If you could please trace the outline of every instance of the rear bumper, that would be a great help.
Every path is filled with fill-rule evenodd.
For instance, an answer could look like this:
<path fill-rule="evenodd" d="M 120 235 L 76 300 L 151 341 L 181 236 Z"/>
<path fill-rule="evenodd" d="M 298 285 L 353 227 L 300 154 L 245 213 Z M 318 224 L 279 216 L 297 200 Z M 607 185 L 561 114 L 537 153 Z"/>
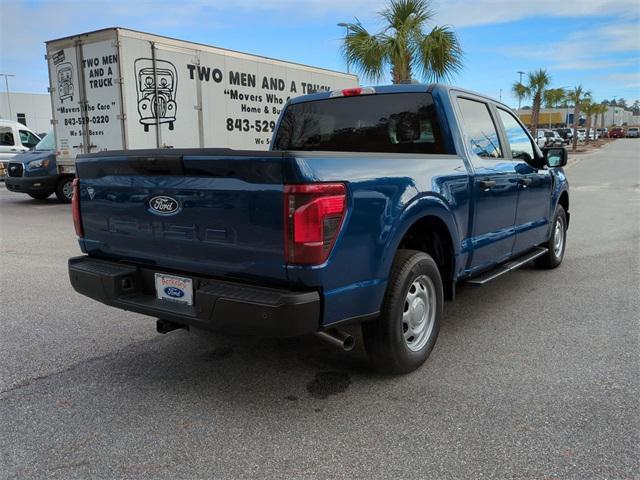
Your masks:
<path fill-rule="evenodd" d="M 108 305 L 185 325 L 206 329 L 238 334 L 247 334 L 274 337 L 290 337 L 318 331 L 320 324 L 320 297 L 317 291 L 296 291 L 280 288 L 263 287 L 234 281 L 224 281 L 178 273 L 193 279 L 194 291 L 194 305 L 190 306 L 157 299 L 155 292 L 154 273 L 163 271 L 152 268 L 90 258 L 83 256 L 69 259 L 69 276 L 73 288 L 80 293 Z"/>
<path fill-rule="evenodd" d="M 34 193 L 48 191 L 53 192 L 56 187 L 58 176 L 30 177 L 18 177 L 4 176 L 6 188 L 11 192 Z"/>

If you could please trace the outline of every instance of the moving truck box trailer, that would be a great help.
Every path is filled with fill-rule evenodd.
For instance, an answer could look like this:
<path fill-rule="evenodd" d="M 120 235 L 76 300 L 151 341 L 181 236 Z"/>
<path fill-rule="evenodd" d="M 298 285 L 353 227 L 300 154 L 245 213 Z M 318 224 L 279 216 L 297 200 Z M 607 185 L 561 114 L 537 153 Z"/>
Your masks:
<path fill-rule="evenodd" d="M 358 87 L 358 76 L 223 49 L 120 28 L 110 28 L 46 42 L 46 46 L 58 164 L 64 173 L 73 173 L 76 154 L 121 149 L 212 147 L 237 149 L 267 150 L 281 109 L 289 98 L 318 91 Z"/>

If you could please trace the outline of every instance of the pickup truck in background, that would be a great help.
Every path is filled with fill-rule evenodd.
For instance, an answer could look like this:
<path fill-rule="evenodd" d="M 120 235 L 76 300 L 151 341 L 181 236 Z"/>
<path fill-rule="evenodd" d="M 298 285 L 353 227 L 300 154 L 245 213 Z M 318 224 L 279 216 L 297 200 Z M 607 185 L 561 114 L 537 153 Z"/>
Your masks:
<path fill-rule="evenodd" d="M 71 203 L 73 191 L 72 183 L 74 178 L 74 174 L 65 174 L 59 172 L 57 164 L 54 135 L 53 130 L 43 137 L 32 150 L 19 154 L 12 158 L 8 164 L 7 175 L 4 180 L 8 191 L 27 194 L 35 199 L 42 200 L 55 193 L 58 200 L 64 203 Z"/>
<path fill-rule="evenodd" d="M 566 163 L 565 148 L 540 149 L 508 106 L 475 93 L 441 85 L 396 85 L 331 91 L 291 99 L 282 110 L 269 152 L 216 149 L 178 149 L 105 152 L 78 156 L 72 211 L 80 246 L 85 255 L 69 259 L 70 280 L 76 291 L 106 304 L 156 317 L 159 332 L 192 326 L 228 332 L 273 336 L 294 336 L 312 333 L 351 349 L 354 339 L 344 331 L 344 325 L 361 323 L 363 342 L 373 364 L 382 372 L 407 373 L 419 367 L 430 354 L 438 334 L 445 299 L 453 300 L 458 283 L 482 285 L 533 260 L 542 268 L 556 268 L 563 259 L 569 222 L 568 184 L 562 168 Z"/>

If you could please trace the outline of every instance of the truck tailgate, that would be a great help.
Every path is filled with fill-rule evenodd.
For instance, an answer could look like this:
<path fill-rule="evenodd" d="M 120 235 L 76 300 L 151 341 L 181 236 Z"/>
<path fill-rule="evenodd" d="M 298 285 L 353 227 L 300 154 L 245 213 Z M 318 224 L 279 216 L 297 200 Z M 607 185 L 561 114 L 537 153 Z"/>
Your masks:
<path fill-rule="evenodd" d="M 283 229 L 283 173 L 288 157 L 280 152 L 235 151 L 224 149 L 200 150 L 164 150 L 108 152 L 79 157 L 76 164 L 80 189 L 80 207 L 84 236 L 81 240 L 86 253 L 99 257 L 124 259 L 169 270 L 250 279 L 286 280 Z"/>

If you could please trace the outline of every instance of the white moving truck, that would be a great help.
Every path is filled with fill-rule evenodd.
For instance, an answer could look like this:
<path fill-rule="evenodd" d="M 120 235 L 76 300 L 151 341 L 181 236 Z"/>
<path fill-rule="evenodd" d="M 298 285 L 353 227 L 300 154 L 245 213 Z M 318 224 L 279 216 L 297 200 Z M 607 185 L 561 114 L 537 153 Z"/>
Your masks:
<path fill-rule="evenodd" d="M 318 91 L 358 87 L 358 76 L 238 52 L 121 28 L 111 28 L 49 41 L 46 46 L 59 173 L 73 174 L 76 154 L 122 149 L 210 147 L 257 150 L 266 150 L 280 112 L 288 98 Z"/>

